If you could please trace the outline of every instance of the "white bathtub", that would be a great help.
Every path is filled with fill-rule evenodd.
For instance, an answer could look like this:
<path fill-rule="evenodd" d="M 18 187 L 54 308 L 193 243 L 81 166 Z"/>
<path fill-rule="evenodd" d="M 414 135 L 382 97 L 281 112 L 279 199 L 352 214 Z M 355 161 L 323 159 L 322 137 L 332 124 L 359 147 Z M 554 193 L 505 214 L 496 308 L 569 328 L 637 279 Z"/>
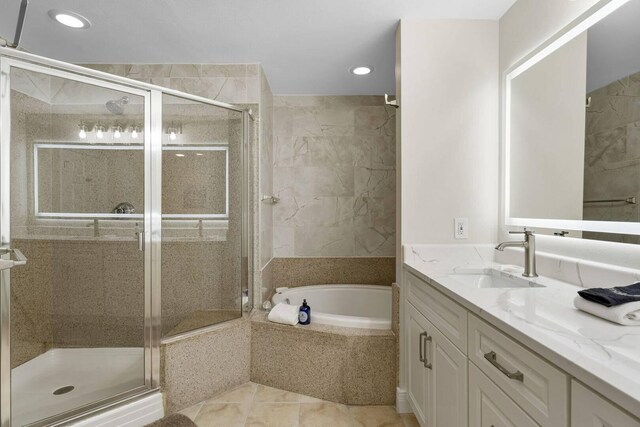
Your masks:
<path fill-rule="evenodd" d="M 392 293 L 391 286 L 359 285 L 315 285 L 290 288 L 275 294 L 272 300 L 273 305 L 281 302 L 285 302 L 295 306 L 300 306 L 305 298 L 311 309 L 311 323 L 357 328 L 372 329 L 391 329 Z"/>

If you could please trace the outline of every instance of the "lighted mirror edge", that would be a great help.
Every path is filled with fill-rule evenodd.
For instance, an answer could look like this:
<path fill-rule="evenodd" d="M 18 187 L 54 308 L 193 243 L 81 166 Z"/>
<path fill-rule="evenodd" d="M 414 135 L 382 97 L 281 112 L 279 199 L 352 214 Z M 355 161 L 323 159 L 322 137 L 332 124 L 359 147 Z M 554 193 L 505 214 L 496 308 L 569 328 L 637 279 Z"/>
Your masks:
<path fill-rule="evenodd" d="M 640 235 L 640 223 L 634 223 L 614 221 L 569 220 L 553 219 L 519 218 L 506 218 L 505 225 L 510 226 L 541 228 L 553 230 L 567 230 L 612 233 L 617 234 Z"/>
<path fill-rule="evenodd" d="M 504 90 L 504 119 L 503 130 L 504 134 L 502 167 L 503 173 L 503 197 L 505 221 L 506 226 L 536 227 L 553 230 L 570 230 L 579 231 L 602 232 L 617 234 L 640 235 L 640 224 L 625 222 L 577 220 L 518 218 L 510 217 L 510 161 L 511 81 L 544 59 L 631 0 L 612 0 L 602 5 L 597 5 L 593 7 L 542 44 L 504 73 L 505 77 Z"/>

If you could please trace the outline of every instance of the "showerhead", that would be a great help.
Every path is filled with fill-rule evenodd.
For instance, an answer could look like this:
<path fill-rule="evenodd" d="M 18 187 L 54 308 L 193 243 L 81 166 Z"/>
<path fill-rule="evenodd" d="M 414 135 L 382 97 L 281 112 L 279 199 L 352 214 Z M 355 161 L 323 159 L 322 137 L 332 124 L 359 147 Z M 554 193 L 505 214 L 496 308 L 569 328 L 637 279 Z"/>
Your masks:
<path fill-rule="evenodd" d="M 117 100 L 111 100 L 106 102 L 106 107 L 112 114 L 117 115 L 122 115 L 124 111 L 124 105 L 127 105 L 129 102 L 129 98 L 125 96 L 123 96 L 123 97 Z"/>

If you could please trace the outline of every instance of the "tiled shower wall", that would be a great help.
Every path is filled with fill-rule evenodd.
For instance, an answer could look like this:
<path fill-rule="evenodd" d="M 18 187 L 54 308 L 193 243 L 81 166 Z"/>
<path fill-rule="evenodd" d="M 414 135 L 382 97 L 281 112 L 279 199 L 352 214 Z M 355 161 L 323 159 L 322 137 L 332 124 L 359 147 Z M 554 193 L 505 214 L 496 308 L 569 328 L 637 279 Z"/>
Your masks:
<path fill-rule="evenodd" d="M 274 97 L 274 191 L 281 201 L 274 208 L 274 257 L 364 257 L 395 256 L 395 109 L 385 106 L 381 96 L 338 96 L 320 97 L 307 96 L 303 97 Z"/>
<path fill-rule="evenodd" d="M 584 200 L 596 200 L 631 197 L 640 197 L 640 72 L 607 85 L 588 94 L 591 99 L 591 105 L 587 108 L 586 123 L 584 194 Z M 640 221 L 640 210 L 637 204 L 619 203 L 584 204 L 583 219 L 612 221 L 635 222 Z M 615 234 L 584 232 L 582 236 L 586 238 L 631 243 L 640 243 L 638 236 Z"/>
<path fill-rule="evenodd" d="M 384 105 L 382 96 L 276 96 L 274 100 L 274 130 L 273 189 L 280 202 L 274 206 L 273 217 L 273 286 L 297 286 L 328 283 L 347 283 L 390 284 L 394 281 L 396 172 L 395 167 L 395 109 Z"/>
<path fill-rule="evenodd" d="M 269 272 L 262 271 L 271 258 L 271 208 L 257 201 L 260 193 L 269 191 L 272 180 L 270 168 L 261 156 L 272 152 L 272 102 L 273 96 L 260 64 L 93 64 L 88 67 L 110 73 L 178 90 L 223 102 L 234 104 L 252 109 L 255 120 L 251 122 L 250 133 L 258 144 L 251 144 L 250 151 L 251 221 L 250 228 L 260 231 L 253 234 L 251 249 L 255 261 L 252 267 L 253 290 L 254 304 L 260 304 L 262 288 L 271 289 Z M 265 239 L 269 244 L 264 244 Z"/>

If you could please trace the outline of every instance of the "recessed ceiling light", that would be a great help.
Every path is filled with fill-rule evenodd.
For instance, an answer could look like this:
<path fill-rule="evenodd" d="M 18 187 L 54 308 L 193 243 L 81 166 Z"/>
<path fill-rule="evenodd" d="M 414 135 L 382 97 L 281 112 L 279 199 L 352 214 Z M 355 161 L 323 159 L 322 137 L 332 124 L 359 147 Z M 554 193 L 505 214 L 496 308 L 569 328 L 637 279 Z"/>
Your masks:
<path fill-rule="evenodd" d="M 373 67 L 369 66 L 358 66 L 350 68 L 350 72 L 355 75 L 360 76 L 368 75 L 369 74 L 373 71 Z"/>
<path fill-rule="evenodd" d="M 49 17 L 59 23 L 68 27 L 75 29 L 88 29 L 91 25 L 90 21 L 84 17 L 76 13 L 70 11 L 55 9 L 53 9 L 48 12 Z"/>

